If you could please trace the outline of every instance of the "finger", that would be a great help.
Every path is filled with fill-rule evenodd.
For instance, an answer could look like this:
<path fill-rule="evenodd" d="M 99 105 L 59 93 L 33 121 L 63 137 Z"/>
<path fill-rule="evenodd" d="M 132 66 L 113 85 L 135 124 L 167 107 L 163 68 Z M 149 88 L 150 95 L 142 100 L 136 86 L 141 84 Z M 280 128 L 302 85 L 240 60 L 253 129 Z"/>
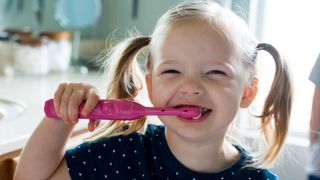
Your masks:
<path fill-rule="evenodd" d="M 73 91 L 70 97 L 68 106 L 68 110 L 69 120 L 73 123 L 74 123 L 78 122 L 79 118 L 79 108 L 84 99 L 84 94 L 85 94 L 83 89 L 81 85 L 77 85 Z"/>
<path fill-rule="evenodd" d="M 89 120 L 88 126 L 88 130 L 91 132 L 93 132 L 95 128 L 95 120 Z"/>
<path fill-rule="evenodd" d="M 62 95 L 60 106 L 60 113 L 62 118 L 65 122 L 67 124 L 71 124 L 71 121 L 69 120 L 68 109 L 69 100 L 72 93 L 73 92 L 74 84 L 68 84 L 65 89 Z"/>
<path fill-rule="evenodd" d="M 100 120 L 94 120 L 90 119 L 88 125 L 88 130 L 91 132 L 95 130 L 98 126 L 100 122 Z"/>
<path fill-rule="evenodd" d="M 90 88 L 86 93 L 85 98 L 86 96 L 86 101 L 84 106 L 81 112 L 80 113 L 84 116 L 86 116 L 92 112 L 92 111 L 95 107 L 99 101 L 100 98 L 97 92 L 94 88 Z"/>
<path fill-rule="evenodd" d="M 67 84 L 68 83 L 60 83 L 58 87 L 54 94 L 54 104 L 55 112 L 57 113 L 58 117 L 61 117 L 60 112 L 60 106 L 62 95 L 64 91 Z"/>

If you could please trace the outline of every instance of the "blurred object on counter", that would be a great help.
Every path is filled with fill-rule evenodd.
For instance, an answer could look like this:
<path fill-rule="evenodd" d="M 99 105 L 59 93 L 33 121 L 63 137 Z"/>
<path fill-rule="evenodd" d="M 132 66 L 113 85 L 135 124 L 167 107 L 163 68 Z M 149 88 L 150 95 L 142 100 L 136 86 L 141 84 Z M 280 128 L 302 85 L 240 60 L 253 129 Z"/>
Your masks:
<path fill-rule="evenodd" d="M 88 68 L 80 64 L 79 57 L 79 51 L 81 38 L 81 34 L 80 29 L 88 27 L 96 23 L 99 18 L 101 14 L 101 0 L 58 0 L 56 4 L 56 10 L 55 15 L 57 19 L 61 26 L 74 30 L 73 36 L 72 51 L 72 66 L 71 71 L 82 73 L 88 73 Z"/>
<path fill-rule="evenodd" d="M 7 28 L 3 30 L 4 32 L 9 33 L 7 34 L 11 37 L 16 35 L 21 36 L 31 36 L 32 32 L 30 30 L 26 29 L 19 29 L 11 28 Z"/>
<path fill-rule="evenodd" d="M 50 69 L 50 71 L 55 72 L 66 72 L 68 69 L 70 62 L 71 58 L 71 54 L 72 48 L 70 40 L 71 40 L 71 33 L 66 31 L 59 31 L 53 32 L 44 32 L 40 33 L 40 37 L 44 37 L 48 39 L 48 52 L 49 56 L 48 57 Z"/>
<path fill-rule="evenodd" d="M 20 29 L 8 28 L 1 31 L 0 32 L 0 58 L 1 56 L 0 65 L 0 75 L 8 76 L 12 76 L 14 75 L 14 71 L 13 67 L 14 63 L 14 54 L 13 41 L 21 36 L 30 36 L 32 32 L 26 29 Z"/>
<path fill-rule="evenodd" d="M 0 32 L 0 58 L 1 56 L 0 65 L 0 75 L 11 76 L 14 74 L 13 65 L 13 47 L 9 34 L 5 32 Z"/>
<path fill-rule="evenodd" d="M 14 44 L 14 68 L 17 73 L 23 75 L 46 75 L 49 71 L 48 50 L 47 41 L 46 41 L 42 38 L 26 36 L 20 36 L 16 41 Z"/>

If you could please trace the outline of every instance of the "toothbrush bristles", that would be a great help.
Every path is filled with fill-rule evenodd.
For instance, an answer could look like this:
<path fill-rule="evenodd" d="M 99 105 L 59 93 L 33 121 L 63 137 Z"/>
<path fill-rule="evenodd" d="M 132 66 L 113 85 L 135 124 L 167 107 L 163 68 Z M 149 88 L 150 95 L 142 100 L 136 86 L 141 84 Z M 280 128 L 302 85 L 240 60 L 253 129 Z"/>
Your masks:
<path fill-rule="evenodd" d="M 193 116 L 193 120 L 196 120 L 200 118 L 201 116 L 201 111 L 198 116 L 194 117 Z"/>

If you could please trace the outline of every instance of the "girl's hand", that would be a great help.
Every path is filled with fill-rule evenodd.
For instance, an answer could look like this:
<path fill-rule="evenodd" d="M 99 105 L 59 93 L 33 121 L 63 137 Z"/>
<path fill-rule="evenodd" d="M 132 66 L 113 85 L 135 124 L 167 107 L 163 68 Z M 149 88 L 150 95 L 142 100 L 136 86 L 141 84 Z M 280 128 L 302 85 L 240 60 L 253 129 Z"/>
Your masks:
<path fill-rule="evenodd" d="M 78 122 L 79 107 L 82 102 L 86 101 L 85 105 L 80 113 L 83 115 L 88 115 L 94 108 L 98 102 L 100 98 L 99 94 L 96 88 L 89 84 L 79 83 L 61 83 L 58 88 L 54 94 L 54 103 L 55 111 L 57 112 L 58 116 L 62 118 L 66 124 L 70 125 L 75 124 Z M 98 126 L 99 122 L 98 120 L 90 120 L 88 124 L 88 131 L 92 131 Z"/>

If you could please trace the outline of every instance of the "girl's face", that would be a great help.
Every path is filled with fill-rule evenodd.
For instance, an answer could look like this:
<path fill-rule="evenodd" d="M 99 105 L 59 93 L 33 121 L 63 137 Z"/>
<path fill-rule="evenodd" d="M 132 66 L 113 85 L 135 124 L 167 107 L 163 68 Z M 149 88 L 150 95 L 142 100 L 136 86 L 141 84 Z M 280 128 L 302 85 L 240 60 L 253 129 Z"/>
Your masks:
<path fill-rule="evenodd" d="M 159 59 L 153 59 L 153 63 L 152 68 L 146 78 L 148 87 L 149 97 L 154 106 L 161 107 L 197 106 L 206 111 L 198 120 L 190 120 L 175 116 L 163 116 L 159 118 L 167 126 L 167 133 L 191 140 L 214 140 L 211 138 L 223 138 L 228 127 L 234 118 L 240 107 L 249 105 L 243 96 L 245 88 L 246 82 L 244 66 L 237 60 L 231 57 L 231 48 L 225 39 L 208 24 L 198 21 L 191 21 L 174 25 L 169 31 L 158 48 L 160 54 L 155 55 Z"/>

